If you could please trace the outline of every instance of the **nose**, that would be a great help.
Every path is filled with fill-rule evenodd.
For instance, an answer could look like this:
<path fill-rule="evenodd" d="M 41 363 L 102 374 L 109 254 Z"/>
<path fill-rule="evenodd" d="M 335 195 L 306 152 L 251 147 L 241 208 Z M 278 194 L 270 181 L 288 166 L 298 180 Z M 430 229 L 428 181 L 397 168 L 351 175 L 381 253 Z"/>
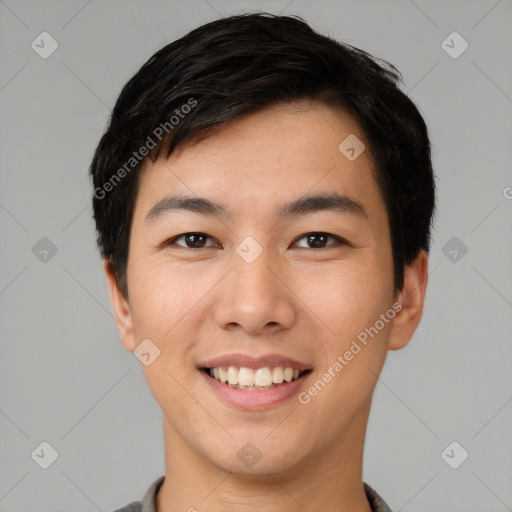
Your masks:
<path fill-rule="evenodd" d="M 248 263 L 237 255 L 233 257 L 234 267 L 227 275 L 218 291 L 218 299 L 215 311 L 215 319 L 216 325 L 223 329 L 234 331 L 239 330 L 253 336 L 272 334 L 284 329 L 289 329 L 295 321 L 296 311 L 294 304 L 294 295 L 289 286 L 285 283 L 277 266 L 264 252 L 253 263 Z"/>

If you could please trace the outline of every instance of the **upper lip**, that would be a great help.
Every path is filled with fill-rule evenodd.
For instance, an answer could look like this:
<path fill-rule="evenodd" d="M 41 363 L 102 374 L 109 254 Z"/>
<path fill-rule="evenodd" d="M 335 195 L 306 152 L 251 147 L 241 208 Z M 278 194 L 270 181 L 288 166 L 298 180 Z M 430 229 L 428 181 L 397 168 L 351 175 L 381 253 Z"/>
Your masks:
<path fill-rule="evenodd" d="M 289 367 L 300 370 L 307 370 L 312 369 L 311 365 L 308 365 L 287 357 L 277 354 L 269 354 L 255 357 L 244 354 L 227 354 L 206 360 L 200 367 L 203 368 L 228 367 L 228 366 L 243 367 L 255 369 L 266 367 Z"/>

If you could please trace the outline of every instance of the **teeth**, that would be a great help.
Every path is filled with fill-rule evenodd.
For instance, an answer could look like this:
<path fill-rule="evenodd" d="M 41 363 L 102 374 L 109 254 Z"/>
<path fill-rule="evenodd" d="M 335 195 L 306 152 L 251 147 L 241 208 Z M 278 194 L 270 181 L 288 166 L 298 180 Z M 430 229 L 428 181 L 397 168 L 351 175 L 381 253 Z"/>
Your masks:
<path fill-rule="evenodd" d="M 243 367 L 241 367 L 239 371 L 238 382 L 239 386 L 250 386 L 254 384 L 254 371 L 251 369 Z"/>
<path fill-rule="evenodd" d="M 231 366 L 227 367 L 217 367 L 209 370 L 209 374 L 217 380 L 239 389 L 269 389 L 284 382 L 290 382 L 297 379 L 301 373 L 300 370 L 289 367 L 275 367 L 271 368 L 267 367 L 260 368 L 255 370 L 247 367 L 240 367 Z"/>
<path fill-rule="evenodd" d="M 268 367 L 264 367 L 266 368 L 261 368 L 257 370 L 254 374 L 254 385 L 261 387 L 266 386 L 270 386 L 272 383 L 272 373 Z"/>
<path fill-rule="evenodd" d="M 229 384 L 237 384 L 238 382 L 239 372 L 237 368 L 233 366 L 229 366 L 227 372 L 227 379 Z"/>
<path fill-rule="evenodd" d="M 272 378 L 273 382 L 276 383 L 282 383 L 284 379 L 284 371 L 282 367 L 275 367 L 273 371 Z"/>
<path fill-rule="evenodd" d="M 228 378 L 227 375 L 227 371 L 223 368 L 214 368 L 214 377 L 224 383 L 227 382 Z M 219 376 L 217 378 L 215 375 L 215 369 L 219 370 L 218 371 Z"/>
<path fill-rule="evenodd" d="M 227 382 L 228 380 L 228 372 L 223 368 L 218 368 L 219 372 L 219 380 L 222 382 Z M 216 379 L 215 374 L 215 367 L 213 370 L 213 375 Z"/>

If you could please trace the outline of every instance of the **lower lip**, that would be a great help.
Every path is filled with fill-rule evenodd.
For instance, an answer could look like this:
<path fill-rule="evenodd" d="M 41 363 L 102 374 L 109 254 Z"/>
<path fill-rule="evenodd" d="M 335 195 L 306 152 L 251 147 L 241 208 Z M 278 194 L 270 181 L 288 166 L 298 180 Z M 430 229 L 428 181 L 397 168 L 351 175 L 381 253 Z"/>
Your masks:
<path fill-rule="evenodd" d="M 207 375 L 205 371 L 200 371 L 209 386 L 216 393 L 223 399 L 229 403 L 245 410 L 262 410 L 277 405 L 295 395 L 311 373 L 309 373 L 298 379 L 289 383 L 285 382 L 271 389 L 265 390 L 245 390 L 233 388 Z"/>

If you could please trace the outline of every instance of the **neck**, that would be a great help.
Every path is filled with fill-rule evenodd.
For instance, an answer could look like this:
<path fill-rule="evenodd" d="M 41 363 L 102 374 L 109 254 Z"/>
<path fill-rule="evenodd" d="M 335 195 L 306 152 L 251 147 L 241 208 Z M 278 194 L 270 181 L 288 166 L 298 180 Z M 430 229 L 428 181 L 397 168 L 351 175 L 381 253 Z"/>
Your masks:
<path fill-rule="evenodd" d="M 372 512 L 364 491 L 362 477 L 362 460 L 365 434 L 369 407 L 342 433 L 335 443 L 329 444 L 323 451 L 312 454 L 300 462 L 300 467 L 291 467 L 284 470 L 259 474 L 239 474 L 223 470 L 188 446 L 164 418 L 164 432 L 166 452 L 166 470 L 164 482 L 157 496 L 157 512 L 195 511 L 200 512 L 253 512 L 260 509 L 270 512 L 281 512 L 285 510 L 292 512 L 313 512 L 329 510 L 340 512 Z"/>

